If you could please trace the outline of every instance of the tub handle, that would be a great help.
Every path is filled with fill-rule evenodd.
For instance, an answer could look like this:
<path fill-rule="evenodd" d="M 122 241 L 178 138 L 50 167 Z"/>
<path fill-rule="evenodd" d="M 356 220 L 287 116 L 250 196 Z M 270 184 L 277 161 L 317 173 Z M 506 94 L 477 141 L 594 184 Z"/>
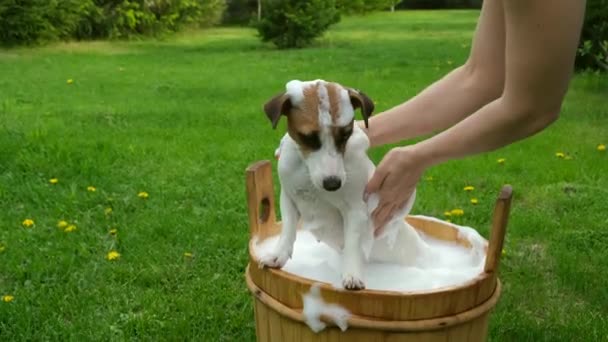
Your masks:
<path fill-rule="evenodd" d="M 498 268 L 503 248 L 504 240 L 509 217 L 512 195 L 513 191 L 510 185 L 503 186 L 495 204 L 488 248 L 484 270 L 488 273 L 497 273 Z"/>
<path fill-rule="evenodd" d="M 265 237 L 273 230 L 276 224 L 275 203 L 271 163 L 267 160 L 262 160 L 249 165 L 246 170 L 246 186 L 247 194 L 248 214 L 251 238 L 257 235 Z"/>

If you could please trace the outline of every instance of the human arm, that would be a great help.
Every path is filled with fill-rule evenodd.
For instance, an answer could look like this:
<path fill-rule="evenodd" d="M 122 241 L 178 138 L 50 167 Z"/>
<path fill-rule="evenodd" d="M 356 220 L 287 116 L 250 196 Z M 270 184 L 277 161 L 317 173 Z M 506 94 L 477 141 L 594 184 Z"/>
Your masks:
<path fill-rule="evenodd" d="M 571 77 L 584 11 L 584 2 L 561 0 L 549 3 L 541 0 L 527 1 L 504 1 L 506 31 L 505 52 L 505 80 L 504 89 L 500 97 L 484 106 L 452 127 L 433 137 L 411 146 L 395 148 L 388 153 L 379 165 L 366 189 L 366 193 L 379 192 L 380 203 L 373 216 L 376 227 L 380 228 L 409 197 L 423 172 L 428 168 L 443 162 L 494 150 L 530 136 L 540 131 L 557 119 Z"/>

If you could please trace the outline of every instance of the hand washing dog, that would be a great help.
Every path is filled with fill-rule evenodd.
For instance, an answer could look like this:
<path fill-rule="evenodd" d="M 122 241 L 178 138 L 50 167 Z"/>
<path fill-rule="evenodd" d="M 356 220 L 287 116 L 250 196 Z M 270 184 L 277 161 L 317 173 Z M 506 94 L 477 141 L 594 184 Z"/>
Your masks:
<path fill-rule="evenodd" d="M 314 234 L 316 238 L 342 253 L 342 285 L 349 290 L 364 289 L 363 270 L 366 260 L 412 265 L 421 260 L 428 260 L 431 250 L 414 229 L 403 220 L 411 209 L 415 198 L 415 192 L 402 209 L 385 227 L 382 235 L 374 239 L 371 213 L 378 204 L 378 198 L 373 193 L 366 203 L 363 198 L 364 189 L 376 168 L 367 155 L 369 141 L 366 134 L 354 122 L 355 110 L 360 108 L 366 127 L 374 109 L 373 101 L 362 92 L 336 83 L 317 80 L 304 82 L 296 80 L 287 83 L 285 91 L 271 98 L 264 106 L 264 110 L 275 129 L 281 117 L 285 116 L 287 120 L 287 132 L 281 141 L 278 171 L 281 186 L 280 205 L 282 216 L 282 229 L 278 244 L 270 254 L 260 256 L 260 265 L 280 269 L 292 255 L 298 225 Z"/>

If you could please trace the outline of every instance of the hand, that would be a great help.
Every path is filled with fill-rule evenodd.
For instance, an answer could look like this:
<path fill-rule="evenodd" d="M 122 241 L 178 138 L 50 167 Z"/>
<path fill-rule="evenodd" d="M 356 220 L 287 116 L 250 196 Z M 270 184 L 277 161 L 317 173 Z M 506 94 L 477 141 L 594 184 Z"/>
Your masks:
<path fill-rule="evenodd" d="M 417 183 L 427 167 L 417 155 L 413 146 L 393 148 L 389 151 L 379 164 L 367 185 L 365 191 L 365 198 L 367 201 L 367 196 L 372 193 L 378 193 L 379 201 L 377 208 L 372 212 L 375 234 L 377 235 L 381 230 L 390 220 L 399 209 L 403 208 L 406 203 L 414 191 Z"/>

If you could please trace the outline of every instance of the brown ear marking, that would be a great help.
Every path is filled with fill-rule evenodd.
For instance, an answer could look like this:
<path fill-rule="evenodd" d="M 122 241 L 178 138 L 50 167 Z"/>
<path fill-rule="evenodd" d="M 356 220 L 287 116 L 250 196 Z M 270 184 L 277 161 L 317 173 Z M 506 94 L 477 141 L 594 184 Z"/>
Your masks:
<path fill-rule="evenodd" d="M 348 88 L 349 96 L 354 109 L 361 108 L 361 112 L 363 117 L 366 129 L 368 127 L 368 119 L 372 114 L 375 108 L 373 101 L 364 93 L 356 89 Z"/>
<path fill-rule="evenodd" d="M 277 125 L 280 118 L 281 114 L 286 115 L 290 111 L 291 107 L 291 103 L 288 94 L 282 93 L 275 96 L 265 103 L 264 108 L 265 113 L 271 122 L 274 130 Z"/>

